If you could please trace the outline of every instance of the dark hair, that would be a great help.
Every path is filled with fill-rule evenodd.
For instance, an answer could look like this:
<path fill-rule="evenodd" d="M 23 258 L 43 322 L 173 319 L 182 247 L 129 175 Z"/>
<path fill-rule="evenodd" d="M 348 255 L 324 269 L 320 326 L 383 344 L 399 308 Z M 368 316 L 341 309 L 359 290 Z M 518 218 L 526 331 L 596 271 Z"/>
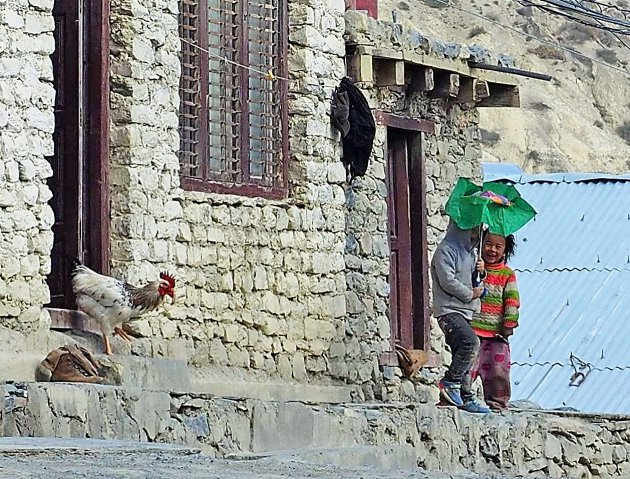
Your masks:
<path fill-rule="evenodd" d="M 513 255 L 516 251 L 516 241 L 514 236 L 515 235 L 511 234 L 505 237 L 504 261 L 506 264 Z M 485 230 L 482 235 L 480 242 L 482 248 L 486 237 L 489 234 L 496 234 L 489 231 L 490 230 Z"/>
<path fill-rule="evenodd" d="M 505 262 L 507 263 L 509 259 L 513 256 L 516 251 L 516 242 L 515 238 L 513 234 L 511 234 L 505 237 L 505 243 L 506 243 L 504 255 L 505 257 Z"/>

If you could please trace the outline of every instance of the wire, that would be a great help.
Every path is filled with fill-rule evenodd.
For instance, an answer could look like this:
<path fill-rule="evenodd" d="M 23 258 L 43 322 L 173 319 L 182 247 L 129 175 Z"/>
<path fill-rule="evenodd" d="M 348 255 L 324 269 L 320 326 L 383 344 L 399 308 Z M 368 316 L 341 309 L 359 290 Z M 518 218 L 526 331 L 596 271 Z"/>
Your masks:
<path fill-rule="evenodd" d="M 570 0 L 536 0 L 542 3 L 535 3 L 534 0 L 517 0 L 521 5 L 529 7 L 534 7 L 552 14 L 566 18 L 570 20 L 587 26 L 606 31 L 626 35 L 630 35 L 630 23 L 626 19 L 622 20 L 605 14 L 588 9 L 581 4 Z M 617 25 L 625 28 L 618 28 L 610 25 Z"/>
<path fill-rule="evenodd" d="M 270 69 L 266 72 L 247 65 L 242 64 L 231 60 L 224 56 L 219 55 L 201 47 L 193 42 L 192 42 L 181 37 L 178 37 L 181 41 L 190 45 L 204 52 L 212 57 L 247 70 L 257 73 L 261 75 L 266 79 L 271 81 L 275 80 L 292 81 L 288 78 L 278 76 L 273 73 L 272 69 Z"/>
<path fill-rule="evenodd" d="M 475 12 L 470 11 L 444 0 L 435 0 L 435 1 L 449 7 L 459 10 L 464 13 L 471 15 L 511 31 L 527 38 L 532 38 L 542 43 L 550 45 L 575 55 L 589 60 L 593 62 L 617 71 L 629 77 L 630 77 L 630 72 L 621 68 L 616 67 L 610 64 L 605 62 L 581 53 L 558 43 L 523 32 L 513 27 L 501 23 L 497 21 L 493 20 Z"/>
<path fill-rule="evenodd" d="M 611 32 L 614 36 L 624 47 L 630 51 L 630 45 L 629 45 L 626 43 L 624 41 L 617 33 L 613 32 Z M 579 1 L 577 0 L 571 0 L 574 2 L 572 3 L 576 3 Z M 601 20 L 600 22 L 599 20 L 598 23 L 602 24 Z M 625 14 L 624 17 L 625 19 Z"/>

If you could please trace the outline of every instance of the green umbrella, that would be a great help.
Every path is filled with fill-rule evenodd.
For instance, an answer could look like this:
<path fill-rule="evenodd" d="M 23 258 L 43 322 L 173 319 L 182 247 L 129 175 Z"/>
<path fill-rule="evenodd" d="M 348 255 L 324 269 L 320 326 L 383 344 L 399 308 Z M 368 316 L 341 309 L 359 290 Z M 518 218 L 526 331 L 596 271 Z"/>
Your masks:
<path fill-rule="evenodd" d="M 459 178 L 446 205 L 446 212 L 461 229 L 470 229 L 485 224 L 489 226 L 489 232 L 503 236 L 506 236 L 518 230 L 534 217 L 536 212 L 532 206 L 523 199 L 517 189 L 512 185 L 499 182 L 487 182 L 481 187 L 466 178 Z"/>

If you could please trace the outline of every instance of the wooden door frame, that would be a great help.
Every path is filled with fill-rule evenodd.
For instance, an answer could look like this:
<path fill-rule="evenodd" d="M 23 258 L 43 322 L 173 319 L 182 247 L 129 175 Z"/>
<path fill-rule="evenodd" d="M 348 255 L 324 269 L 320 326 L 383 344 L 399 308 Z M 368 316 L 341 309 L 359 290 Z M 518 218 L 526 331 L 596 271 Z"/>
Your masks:
<path fill-rule="evenodd" d="M 428 223 L 426 207 L 418 210 L 410 209 L 410 218 L 411 238 L 420 238 L 421 249 L 412 249 L 412 282 L 420 281 L 424 286 L 421 297 L 415 296 L 412 306 L 414 311 L 418 312 L 422 311 L 422 328 L 413 327 L 413 341 L 415 349 L 420 349 L 431 352 L 429 295 L 428 246 L 427 237 Z M 405 132 L 413 132 L 418 133 L 413 140 L 412 150 L 420 153 L 418 162 L 408 162 L 408 172 L 409 178 L 420 178 L 419 182 L 409 182 L 409 194 L 410 204 L 414 204 L 414 199 L 419 197 L 425 200 L 427 191 L 424 148 L 423 147 L 425 134 L 435 134 L 435 123 L 428 120 L 410 118 L 380 111 L 376 111 L 375 116 L 378 125 Z M 392 352 L 382 354 L 379 361 L 381 365 L 398 366 L 398 361 L 395 350 L 393 331 L 390 337 Z M 386 156 L 388 151 L 387 136 L 386 134 L 384 149 Z"/>
<path fill-rule="evenodd" d="M 86 143 L 85 163 L 88 167 L 86 178 L 88 188 L 85 197 L 88 209 L 87 218 L 90 222 L 89 235 L 86 240 L 89 245 L 89 257 L 85 259 L 95 269 L 104 274 L 109 274 L 110 246 L 110 229 L 111 213 L 109 183 L 109 146 L 110 78 L 109 74 L 110 52 L 110 0 L 84 0 L 88 10 L 86 25 L 89 40 L 86 58 L 88 71 L 87 80 L 87 119 L 88 125 Z"/>

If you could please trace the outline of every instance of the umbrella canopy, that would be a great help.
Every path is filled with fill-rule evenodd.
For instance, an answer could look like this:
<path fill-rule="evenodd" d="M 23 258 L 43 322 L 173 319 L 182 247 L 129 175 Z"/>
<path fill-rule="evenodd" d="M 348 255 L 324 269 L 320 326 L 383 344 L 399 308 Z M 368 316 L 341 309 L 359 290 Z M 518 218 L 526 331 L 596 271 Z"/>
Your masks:
<path fill-rule="evenodd" d="M 523 199 L 517 189 L 512 185 L 496 182 L 487 182 L 481 187 L 466 178 L 459 178 L 446 205 L 446 212 L 461 229 L 470 229 L 484 224 L 488 225 L 489 232 L 500 235 L 504 237 L 518 230 L 534 217 L 536 212 L 532 206 Z"/>

